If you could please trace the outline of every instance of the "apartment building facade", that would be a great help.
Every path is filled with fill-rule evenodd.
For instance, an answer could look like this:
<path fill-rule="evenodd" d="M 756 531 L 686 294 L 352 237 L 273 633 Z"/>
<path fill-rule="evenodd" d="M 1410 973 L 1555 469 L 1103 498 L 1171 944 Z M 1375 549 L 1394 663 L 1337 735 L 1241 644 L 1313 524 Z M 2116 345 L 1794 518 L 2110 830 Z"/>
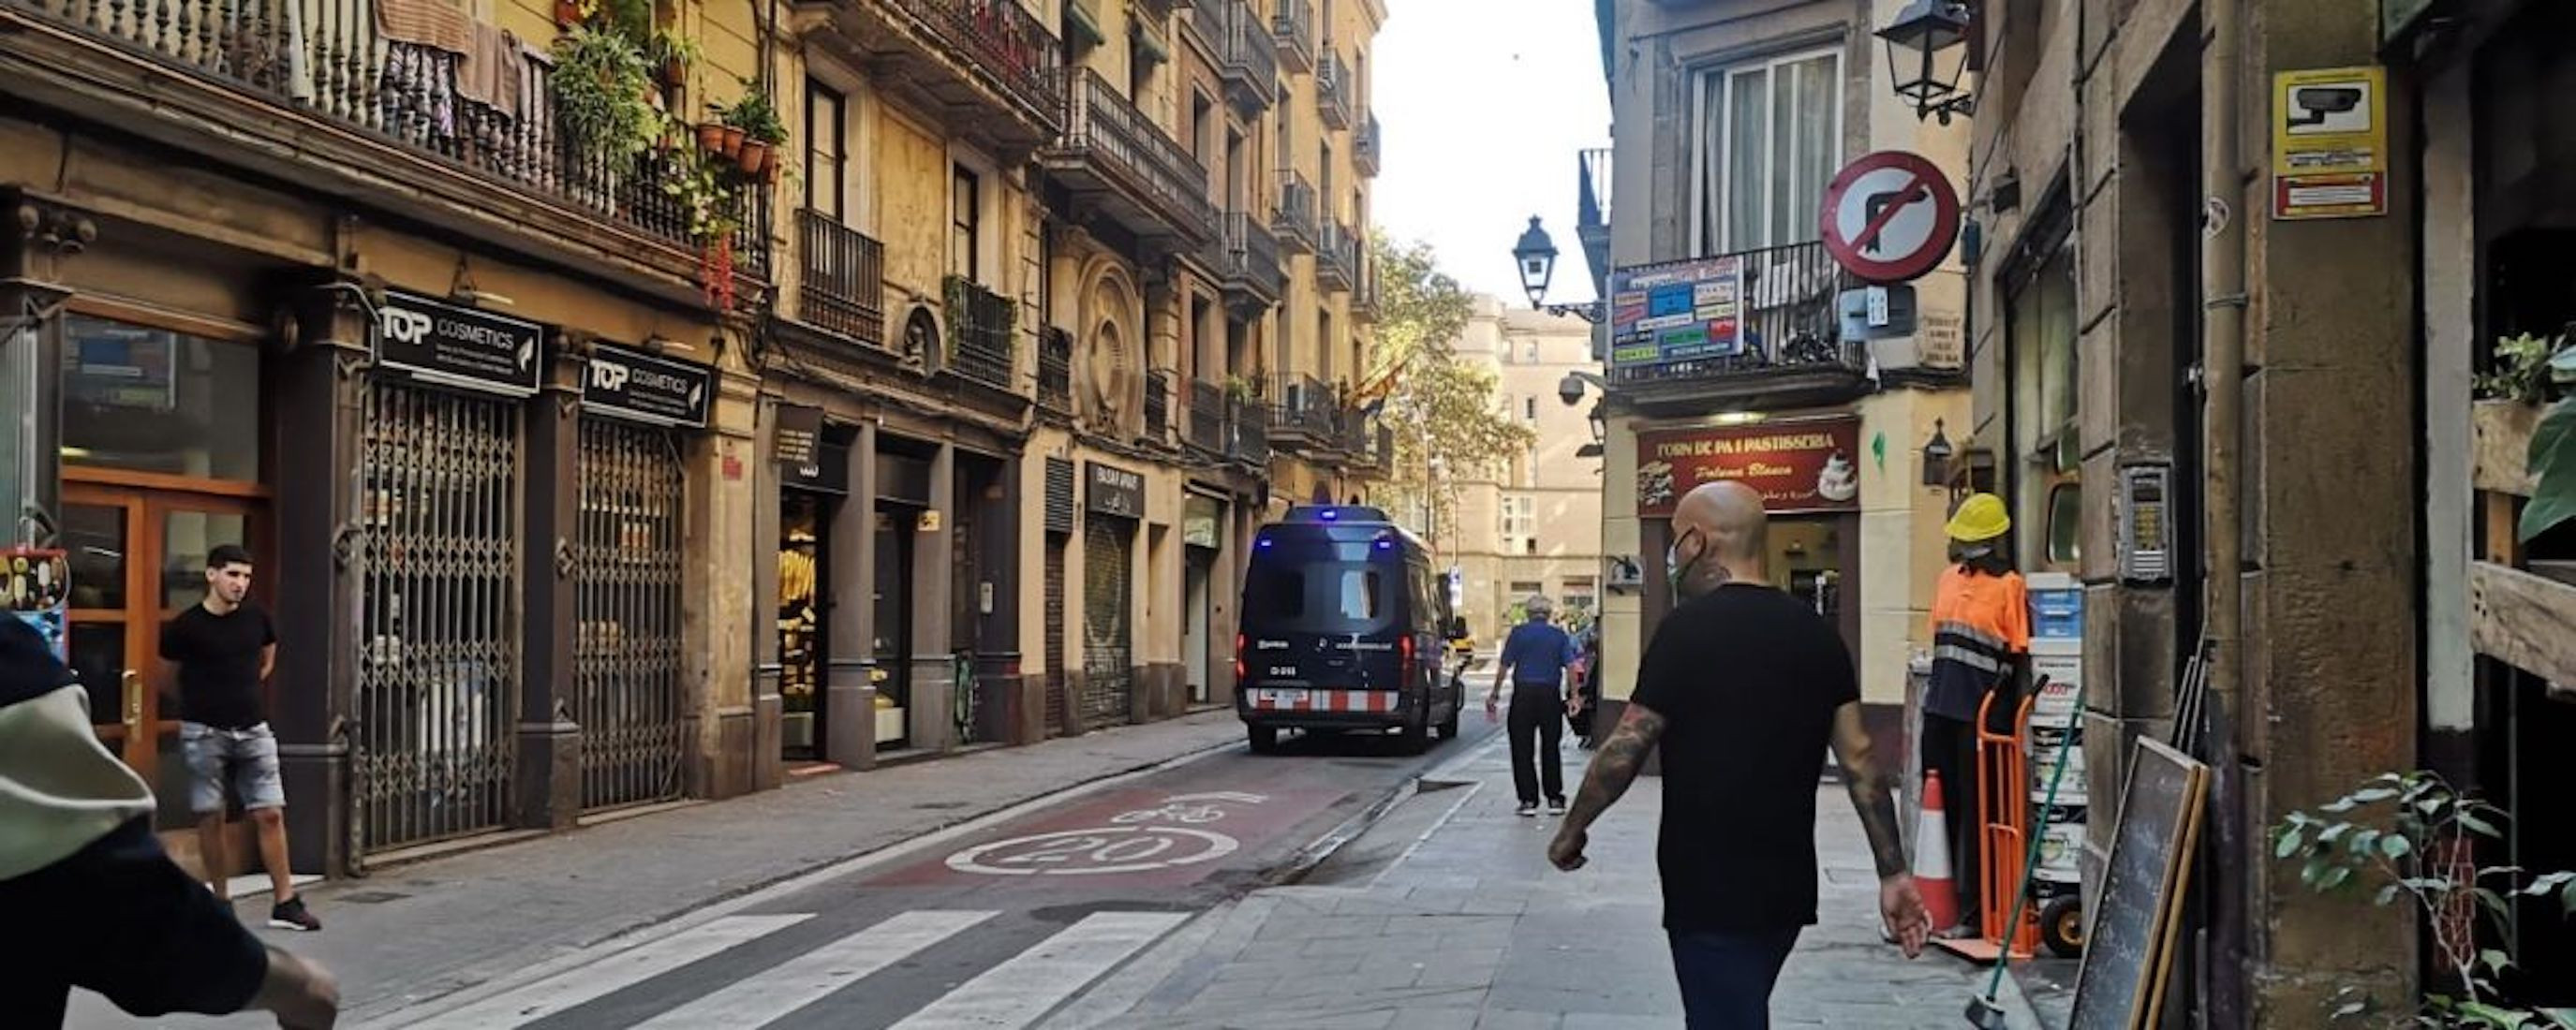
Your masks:
<path fill-rule="evenodd" d="M 1678 495 L 1708 478 L 1739 478 L 1763 490 L 1774 512 L 1770 566 L 1777 580 L 1838 623 L 1858 663 L 1871 728 L 1891 754 L 1902 754 L 1909 660 L 1930 646 L 1924 616 L 1946 557 L 1940 531 L 1950 492 L 1923 476 L 1923 450 L 1938 434 L 1964 428 L 1970 408 L 1958 347 L 1967 309 L 1957 255 L 1914 284 L 1918 328 L 1909 336 L 1866 342 L 1843 334 L 1837 299 L 1857 283 L 1819 242 L 1819 211 L 1828 181 L 1848 161 L 1878 150 L 1914 151 L 1956 179 L 1966 167 L 1966 127 L 1923 123 L 1893 97 L 1874 29 L 1902 4 L 1619 1 L 1601 6 L 1604 70 L 1613 108 L 1612 147 L 1580 155 L 1577 226 L 1597 292 L 1614 319 L 1623 276 L 1698 259 L 1731 259 L 1742 267 L 1741 346 L 1732 355 L 1676 361 L 1624 360 L 1604 343 L 1607 390 L 1596 403 L 1607 424 L 1603 546 L 1615 575 L 1604 584 L 1604 710 L 1624 704 L 1644 642 L 1673 602 L 1659 569 Z"/>
<path fill-rule="evenodd" d="M 709 297 L 759 295 L 774 264 L 764 233 L 746 232 L 767 191 L 749 170 L 723 178 L 665 115 L 732 103 L 760 63 L 752 5 L 690 2 L 632 22 L 572 7 L 319 2 L 267 19 L 212 4 L 13 3 L 0 7 L 0 72 L 13 98 L 0 117 L 0 186 L 15 227 L 5 242 L 9 410 L 9 495 L 16 559 L 54 567 L 59 607 L 27 614 L 60 627 L 69 660 L 89 685 L 101 737 L 155 784 L 164 832 L 189 827 L 172 678 L 154 646 L 160 621 L 203 596 L 202 564 L 216 546 L 246 545 L 281 642 L 266 713 L 281 743 L 297 868 L 341 872 L 463 837 L 568 826 L 587 812 L 749 789 L 726 750 L 749 723 L 750 671 L 743 582 L 754 418 L 753 322 Z M 656 39 L 704 39 L 705 46 L 647 66 Z"/>
<path fill-rule="evenodd" d="M 1498 642 L 1533 594 L 1549 596 L 1561 614 L 1592 618 L 1600 609 L 1604 571 L 1601 551 L 1602 459 L 1585 445 L 1595 444 L 1586 409 L 1560 400 L 1561 387 L 1570 373 L 1598 374 L 1601 365 L 1592 355 L 1590 327 L 1581 320 L 1507 308 L 1496 298 L 1480 295 L 1454 349 L 1454 360 L 1491 371 L 1503 414 L 1536 432 L 1532 447 L 1488 468 L 1470 470 L 1458 478 L 1454 536 L 1434 541 L 1452 562 L 1460 600 L 1457 609 L 1478 641 Z"/>
<path fill-rule="evenodd" d="M 197 568 L 216 545 L 247 544 L 283 643 L 268 706 L 285 761 L 296 867 L 335 873 L 629 807 L 773 787 L 792 769 L 851 768 L 1159 716 L 1228 700 L 1235 573 L 1251 527 L 1288 500 L 1362 492 L 1381 451 L 1343 385 L 1361 374 L 1374 297 L 1361 239 L 1378 142 L 1363 71 L 1382 6 L 1005 0 L 632 4 L 323 0 L 244 18 L 234 5 L 12 1 L 0 6 L 10 103 L 0 110 L 0 191 L 17 227 L 1 245 L 0 391 L 31 417 L 1 432 L 12 560 L 67 586 L 19 613 L 52 631 L 91 688 L 101 736 L 171 799 L 183 798 L 170 674 L 153 649 L 159 620 L 201 596 Z"/>
<path fill-rule="evenodd" d="M 1230 702 L 1238 571 L 1252 530 L 1292 500 L 1353 495 L 1377 466 L 1376 438 L 1351 400 L 1375 298 L 1359 240 L 1378 141 L 1360 72 L 1384 9 L 1365 3 L 1251 2 L 901 0 L 801 12 L 780 55 L 779 80 L 802 81 L 803 206 L 777 230 L 803 244 L 773 320 L 784 360 L 767 365 L 767 451 L 801 459 L 809 427 L 819 426 L 818 465 L 765 462 L 760 532 L 778 556 L 757 596 L 777 599 L 777 632 L 761 634 L 760 758 L 770 780 L 803 763 L 859 767 L 984 743 L 1015 743 Z"/>

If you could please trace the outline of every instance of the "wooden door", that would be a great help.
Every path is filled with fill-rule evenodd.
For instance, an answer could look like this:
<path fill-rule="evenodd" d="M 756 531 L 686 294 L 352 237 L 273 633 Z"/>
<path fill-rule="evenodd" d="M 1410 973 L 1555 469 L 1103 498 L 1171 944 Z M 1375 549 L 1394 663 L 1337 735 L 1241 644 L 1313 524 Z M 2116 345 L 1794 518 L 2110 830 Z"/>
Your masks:
<path fill-rule="evenodd" d="M 63 539 L 72 573 L 69 613 L 71 663 L 89 686 L 93 721 L 101 740 L 157 789 L 163 761 L 176 762 L 178 715 L 174 671 L 158 658 L 160 625 L 205 595 L 204 565 L 209 551 L 227 543 L 249 548 L 257 564 L 268 536 L 256 500 L 219 494 L 68 481 L 64 491 Z M 253 600 L 266 597 L 265 581 L 254 572 Z"/>

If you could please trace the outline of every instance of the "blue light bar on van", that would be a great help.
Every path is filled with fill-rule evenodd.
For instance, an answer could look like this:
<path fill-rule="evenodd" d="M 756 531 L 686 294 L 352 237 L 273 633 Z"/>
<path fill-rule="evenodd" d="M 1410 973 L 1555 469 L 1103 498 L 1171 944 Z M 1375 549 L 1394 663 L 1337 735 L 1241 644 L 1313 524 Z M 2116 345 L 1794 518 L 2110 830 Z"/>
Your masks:
<path fill-rule="evenodd" d="M 1325 508 L 1320 511 L 1319 516 L 1323 521 L 1334 521 L 1338 519 L 1339 515 L 1338 509 L 1332 508 Z"/>

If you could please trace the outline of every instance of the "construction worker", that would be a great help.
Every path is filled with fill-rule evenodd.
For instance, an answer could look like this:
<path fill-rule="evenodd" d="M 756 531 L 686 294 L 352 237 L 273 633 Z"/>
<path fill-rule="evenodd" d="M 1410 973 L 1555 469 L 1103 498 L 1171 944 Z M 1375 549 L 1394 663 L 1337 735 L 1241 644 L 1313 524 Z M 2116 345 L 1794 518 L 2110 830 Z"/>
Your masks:
<path fill-rule="evenodd" d="M 1940 578 L 1929 616 L 1934 654 L 1929 684 L 1922 701 L 1921 756 L 1924 770 L 1938 775 L 1944 787 L 1946 820 L 1952 861 L 1958 870 L 1959 909 L 1964 925 L 1945 929 L 1944 936 L 1970 936 L 1979 909 L 1981 793 L 1976 783 L 1977 717 L 1989 694 L 2002 692 L 1989 709 L 1990 730 L 2008 733 L 2018 699 L 2017 677 L 2025 673 L 2031 636 L 2025 580 L 2012 568 L 2008 536 L 2012 524 L 2003 500 L 1990 493 L 1976 493 L 1960 503 L 1946 527 L 1953 564 Z"/>

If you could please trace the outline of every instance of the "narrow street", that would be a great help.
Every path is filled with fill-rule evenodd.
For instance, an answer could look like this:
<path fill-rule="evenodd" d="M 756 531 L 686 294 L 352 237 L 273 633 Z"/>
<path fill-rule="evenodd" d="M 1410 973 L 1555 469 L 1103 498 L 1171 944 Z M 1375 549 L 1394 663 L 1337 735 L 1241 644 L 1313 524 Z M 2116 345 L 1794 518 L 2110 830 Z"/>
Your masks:
<path fill-rule="evenodd" d="M 1232 712 L 1218 713 L 853 777 L 821 777 L 770 798 L 743 799 L 405 867 L 310 892 L 330 927 L 315 935 L 262 935 L 327 962 L 342 976 L 353 1026 L 445 1028 L 776 1027 L 1026 1027 L 1199 913 L 1288 875 L 1402 795 L 1424 770 L 1480 746 L 1500 729 L 1477 715 L 1462 720 L 1462 737 L 1414 755 L 1389 736 L 1292 736 L 1275 757 L 1249 754 Z M 827 856 L 802 847 L 809 868 L 749 885 L 726 868 L 731 859 L 836 834 L 868 813 L 922 827 L 874 837 L 879 847 Z M 1018 766 L 1042 765 L 1088 780 L 1170 751 L 1183 752 L 1140 771 L 1017 805 L 1009 789 Z M 70 1025 L 96 1029 L 141 1025 L 84 996 Z M 930 776 L 946 781 L 940 794 L 897 806 L 885 800 Z M 170 1026 L 264 1026 L 258 1018 L 164 1020 Z M 980 809 L 994 814 L 940 831 L 923 814 L 959 820 Z"/>

